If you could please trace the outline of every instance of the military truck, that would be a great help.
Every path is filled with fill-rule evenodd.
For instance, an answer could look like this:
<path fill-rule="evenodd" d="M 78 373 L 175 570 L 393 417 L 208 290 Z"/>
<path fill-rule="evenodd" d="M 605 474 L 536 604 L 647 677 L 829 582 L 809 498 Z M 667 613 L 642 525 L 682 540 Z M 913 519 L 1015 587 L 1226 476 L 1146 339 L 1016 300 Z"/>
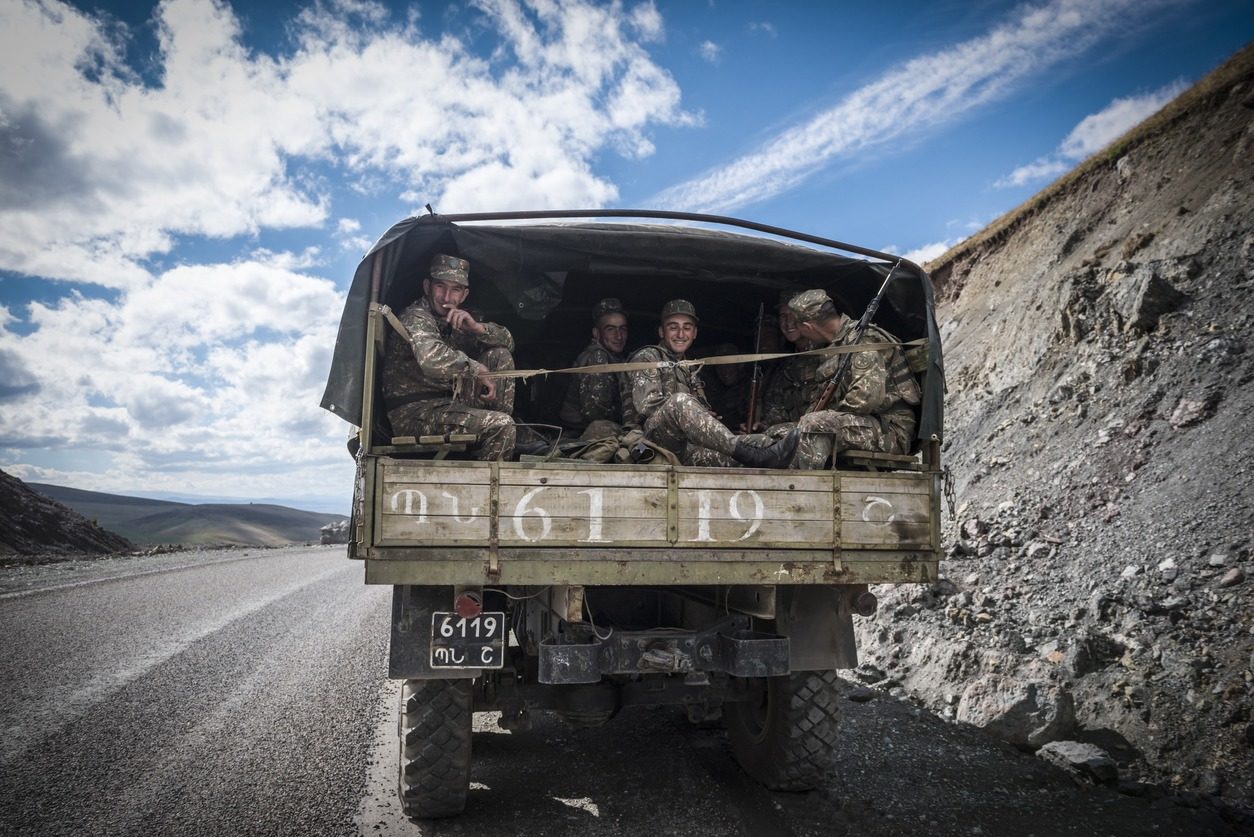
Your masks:
<path fill-rule="evenodd" d="M 349 445 L 357 457 L 349 556 L 364 563 L 365 582 L 393 586 L 389 677 L 401 680 L 399 795 L 405 813 L 418 819 L 456 815 L 466 806 L 470 776 L 472 712 L 499 710 L 502 728 L 521 728 L 540 710 L 579 725 L 603 725 L 629 706 L 682 705 L 693 722 L 724 721 L 735 758 L 746 772 L 773 790 L 805 790 L 819 784 L 839 742 L 835 671 L 857 666 L 853 616 L 875 612 L 871 583 L 927 583 L 936 579 L 939 557 L 943 369 L 930 280 L 922 268 L 891 255 L 797 232 L 725 217 L 658 211 L 598 210 L 421 216 L 400 221 L 381 238 L 359 266 L 347 298 L 323 406 L 361 429 Z M 875 323 L 913 346 L 910 356 L 924 392 L 916 449 L 908 456 L 849 450 L 827 471 L 703 468 L 658 462 L 584 462 L 541 451 L 498 462 L 475 461 L 466 453 L 476 440 L 463 436 L 396 437 L 387 425 L 381 393 L 387 310 L 398 311 L 420 296 L 428 263 L 436 252 L 470 261 L 472 310 L 512 331 L 518 369 L 555 370 L 567 366 L 588 340 L 591 308 L 600 297 L 618 296 L 628 309 L 633 348 L 656 341 L 657 312 L 668 299 L 685 297 L 700 311 L 699 344 L 731 342 L 751 350 L 754 319 L 787 289 L 823 288 L 847 314 L 859 317 L 889 274 Z M 567 375 L 535 374 L 519 380 L 514 417 L 521 426 L 553 425 Z"/>

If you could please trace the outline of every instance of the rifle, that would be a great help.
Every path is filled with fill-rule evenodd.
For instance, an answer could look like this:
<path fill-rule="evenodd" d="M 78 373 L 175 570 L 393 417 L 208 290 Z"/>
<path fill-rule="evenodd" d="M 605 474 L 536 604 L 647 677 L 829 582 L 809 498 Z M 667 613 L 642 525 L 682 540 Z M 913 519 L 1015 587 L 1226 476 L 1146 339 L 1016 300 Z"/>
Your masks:
<path fill-rule="evenodd" d="M 852 345 L 859 342 L 877 311 L 886 290 L 902 259 L 898 259 L 893 265 L 881 286 L 866 308 L 853 331 L 852 338 L 847 341 L 845 345 Z M 838 367 L 823 391 L 806 412 L 810 413 L 824 410 L 835 395 L 840 383 L 852 360 L 853 353 L 842 354 Z"/>
<path fill-rule="evenodd" d="M 751 383 L 748 396 L 749 400 L 746 411 L 745 430 L 753 434 L 756 421 L 757 403 L 762 374 L 759 361 L 755 360 L 752 366 Z M 754 354 L 758 356 L 761 352 L 761 338 L 765 314 L 764 303 L 760 303 L 756 324 L 756 330 Z"/>

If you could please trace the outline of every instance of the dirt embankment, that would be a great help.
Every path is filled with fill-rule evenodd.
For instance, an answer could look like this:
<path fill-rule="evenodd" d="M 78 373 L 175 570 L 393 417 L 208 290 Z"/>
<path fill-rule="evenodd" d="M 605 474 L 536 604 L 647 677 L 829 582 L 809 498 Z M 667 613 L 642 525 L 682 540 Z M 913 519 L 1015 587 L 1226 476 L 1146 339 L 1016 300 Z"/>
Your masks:
<path fill-rule="evenodd" d="M 1254 46 L 1247 48 L 1110 149 L 933 263 L 948 379 L 946 457 L 953 474 L 959 512 L 949 524 L 945 579 L 929 591 L 881 589 L 881 613 L 860 628 L 871 678 L 909 693 L 950 718 L 973 722 L 1026 748 L 1066 739 L 1095 742 L 1121 763 L 1121 775 L 1254 807 L 1254 450 L 1249 429 L 1254 403 Z"/>

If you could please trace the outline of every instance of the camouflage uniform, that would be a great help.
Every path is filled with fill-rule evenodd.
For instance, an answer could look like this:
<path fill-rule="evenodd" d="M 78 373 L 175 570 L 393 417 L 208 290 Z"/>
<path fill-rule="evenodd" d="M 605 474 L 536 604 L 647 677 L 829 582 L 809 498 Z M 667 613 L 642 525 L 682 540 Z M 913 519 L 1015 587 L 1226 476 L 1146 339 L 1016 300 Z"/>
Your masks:
<path fill-rule="evenodd" d="M 730 457 L 735 448 L 736 436 L 714 416 L 705 397 L 703 384 L 695 369 L 674 366 L 662 369 L 649 369 L 628 373 L 632 384 L 632 402 L 643 422 L 642 426 L 649 440 L 678 454 L 684 464 L 723 467 L 736 466 Z M 631 362 L 675 362 L 680 359 L 663 345 L 643 347 L 631 356 Z"/>
<path fill-rule="evenodd" d="M 897 347 L 891 351 L 871 351 L 853 354 L 837 395 L 827 409 L 802 416 L 798 423 L 801 435 L 792 467 L 800 469 L 822 468 L 836 454 L 847 448 L 892 453 L 907 453 L 911 448 L 917 424 L 915 408 L 921 403 L 921 390 L 906 363 L 903 350 Z M 803 318 L 814 311 L 814 293 L 828 299 L 822 292 L 805 292 L 789 304 Z M 876 326 L 869 326 L 858 343 L 900 343 L 896 338 Z M 825 386 L 840 364 L 841 356 L 835 355 L 824 359 L 818 368 L 818 382 Z M 847 318 L 829 345 L 838 346 L 850 343 L 856 323 Z"/>
<path fill-rule="evenodd" d="M 516 433 L 513 419 L 514 381 L 498 378 L 495 398 L 481 398 L 474 376 L 479 362 L 492 371 L 514 369 L 512 335 L 503 325 L 481 323 L 488 331 L 481 336 L 454 331 L 448 323 L 436 316 L 426 295 L 400 312 L 398 317 L 411 336 L 409 346 L 395 330 L 389 330 L 386 342 L 383 387 L 384 398 L 394 435 L 473 433 L 479 436 L 477 458 L 484 460 L 506 459 L 513 455 Z"/>
<path fill-rule="evenodd" d="M 620 379 L 624 375 L 613 373 L 577 374 L 570 383 L 559 415 L 562 424 L 569 429 L 582 430 L 593 421 L 607 420 L 621 425 L 623 416 Z M 571 366 L 580 367 L 623 362 L 623 356 L 610 351 L 594 340 L 577 357 Z"/>
<path fill-rule="evenodd" d="M 786 358 L 778 362 L 765 390 L 762 419 L 767 428 L 768 435 L 776 436 L 790 428 L 805 412 L 822 391 L 823 383 L 817 376 L 817 369 L 823 358 L 816 355 L 801 355 Z"/>

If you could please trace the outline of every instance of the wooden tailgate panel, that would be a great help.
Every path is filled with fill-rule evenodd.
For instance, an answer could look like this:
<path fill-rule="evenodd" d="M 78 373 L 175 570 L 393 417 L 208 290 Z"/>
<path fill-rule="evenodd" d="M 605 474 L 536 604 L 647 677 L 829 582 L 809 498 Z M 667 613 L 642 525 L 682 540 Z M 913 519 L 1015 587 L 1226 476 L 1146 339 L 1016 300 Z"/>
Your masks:
<path fill-rule="evenodd" d="M 496 539 L 501 547 L 580 548 L 664 547 L 671 549 L 831 549 L 932 550 L 931 475 L 910 473 L 774 472 L 616 465 L 600 467 L 554 463 L 435 462 L 381 458 L 374 527 L 376 546 L 486 546 L 493 537 L 492 512 L 494 498 L 498 512 Z"/>

